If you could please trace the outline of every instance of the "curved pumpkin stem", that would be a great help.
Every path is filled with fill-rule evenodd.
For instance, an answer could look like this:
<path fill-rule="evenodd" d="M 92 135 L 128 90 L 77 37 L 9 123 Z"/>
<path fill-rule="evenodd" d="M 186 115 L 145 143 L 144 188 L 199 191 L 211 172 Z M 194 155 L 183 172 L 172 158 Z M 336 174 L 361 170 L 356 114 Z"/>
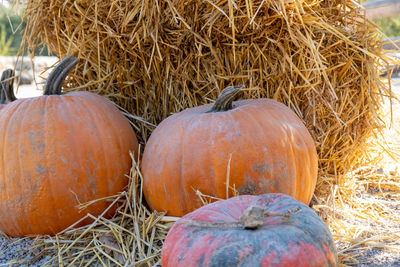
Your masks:
<path fill-rule="evenodd" d="M 47 79 L 44 88 L 44 95 L 61 95 L 62 87 L 62 85 L 65 79 L 69 72 L 75 65 L 78 61 L 78 59 L 73 56 L 67 56 L 67 57 L 63 59 L 60 63 L 56 65 L 54 69 L 52 70 Z"/>
<path fill-rule="evenodd" d="M 230 86 L 225 88 L 218 97 L 211 109 L 207 112 L 218 112 L 231 110 L 233 108 L 232 103 L 237 94 L 241 91 L 242 88 L 244 88 L 244 85 L 240 85 L 238 86 Z"/>
<path fill-rule="evenodd" d="M 1 78 L 1 85 L 0 100 L 0 104 L 6 104 L 13 101 L 17 99 L 14 94 L 13 88 L 14 78 L 15 73 L 12 69 L 8 69 L 4 71 L 3 72 Z"/>

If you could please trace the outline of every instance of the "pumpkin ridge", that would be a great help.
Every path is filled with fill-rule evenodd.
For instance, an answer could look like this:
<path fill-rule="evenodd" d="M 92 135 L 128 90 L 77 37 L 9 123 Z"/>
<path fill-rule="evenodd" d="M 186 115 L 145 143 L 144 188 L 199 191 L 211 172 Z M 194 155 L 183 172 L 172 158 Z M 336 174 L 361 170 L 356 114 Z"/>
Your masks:
<path fill-rule="evenodd" d="M 59 207 L 57 201 L 54 201 L 54 196 L 58 195 L 54 191 L 54 185 L 53 187 L 54 181 L 52 181 L 60 178 L 49 174 L 49 170 L 47 170 L 46 181 L 47 186 L 47 190 L 49 190 L 49 195 L 50 201 L 46 202 L 53 208 L 50 209 L 57 212 L 50 212 L 51 215 L 47 214 L 47 216 L 51 216 L 51 220 L 53 220 L 60 217 L 60 212 L 62 211 L 62 207 Z M 48 131 L 49 125 L 53 125 L 53 121 L 50 117 L 58 114 L 54 114 L 54 112 L 46 112 L 43 114 L 44 124 L 40 131 L 43 131 L 44 139 L 43 137 L 44 143 L 44 153 L 46 162 L 50 162 L 54 159 L 48 157 L 52 155 L 47 154 L 47 148 L 52 146 L 52 144 L 48 145 L 49 140 L 48 135 Z M 51 108 L 52 102 L 53 97 L 46 97 L 46 95 L 43 99 L 43 106 L 40 108 L 43 110 L 49 110 L 49 105 Z M 53 233 L 56 230 L 52 228 L 52 225 L 48 225 Z M 38 98 L 39 102 L 42 98 Z M 32 100 L 31 103 L 36 100 Z M 38 177 L 35 179 L 39 179 Z"/>
<path fill-rule="evenodd" d="M 84 96 L 80 95 L 79 94 L 78 99 L 81 100 L 80 103 L 79 103 L 86 112 L 85 116 L 88 116 L 95 127 L 95 129 L 97 133 L 95 137 L 96 138 L 100 141 L 101 147 L 94 151 L 100 151 L 101 149 L 101 153 L 98 153 L 96 157 L 100 157 L 103 162 L 104 165 L 105 163 L 106 176 L 104 177 L 110 177 L 109 174 L 109 169 L 110 163 L 106 158 L 106 152 L 103 141 L 101 140 L 105 140 L 104 136 L 104 132 L 99 130 L 102 127 L 99 127 L 99 119 L 96 117 L 101 115 L 101 120 L 103 119 L 103 115 L 102 112 L 96 112 L 92 109 L 92 105 L 86 105 L 82 103 L 88 102 Z M 106 179 L 107 186 L 106 189 L 107 193 L 105 194 L 109 194 L 108 190 L 110 187 L 110 183 L 112 183 L 111 179 Z M 103 188 L 101 189 L 99 188 L 97 189 L 100 194 L 103 193 Z M 93 101 L 92 100 L 90 96 L 87 99 L 91 102 Z M 93 186 L 97 186 L 95 183 Z M 84 100 L 83 102 L 82 99 Z"/>
<path fill-rule="evenodd" d="M 30 116 L 23 115 L 21 120 L 13 118 L 15 115 L 20 114 L 21 110 L 26 110 L 24 106 L 28 106 L 23 102 L 19 102 L 21 103 L 18 103 L 15 111 L 10 114 L 12 114 L 9 119 L 11 121 L 16 120 L 14 121 L 19 121 L 17 132 L 18 131 L 22 128 L 23 122 Z M 19 174 L 14 181 L 16 181 L 18 189 L 19 188 L 20 188 L 22 183 L 21 179 L 23 176 L 22 170 L 24 169 L 22 164 L 21 159 L 18 159 L 18 166 Z M 14 218 L 15 226 L 14 230 L 15 229 L 17 232 L 21 232 L 20 231 L 19 227 L 17 227 L 16 218 Z M 20 153 L 21 152 L 20 147 L 20 136 L 17 141 L 19 145 L 18 146 L 18 153 Z M 29 223 L 28 226 L 31 230 L 33 228 L 32 227 Z M 8 194 L 7 199 L 10 199 L 10 196 Z M 3 176 L 8 178 L 5 179 L 10 179 L 5 175 Z M 5 191 L 9 192 L 9 189 Z M 23 210 L 23 213 L 25 213 L 25 210 Z M 30 103 L 29 107 L 32 104 Z M 23 216 L 22 214 L 19 216 Z"/>
<path fill-rule="evenodd" d="M 3 146 L 0 150 L 1 150 L 2 158 L 1 163 L 2 165 L 0 169 L 2 170 L 0 170 L 2 173 L 3 177 L 7 177 L 6 179 L 8 179 L 8 177 L 4 174 L 6 174 L 5 161 L 5 150 Z M 10 195 L 9 190 L 2 190 L 1 195 L 0 193 L 1 201 L 2 203 L 4 200 L 4 191 L 5 191 L 7 195 L 6 199 L 10 199 Z M 4 145 L 5 144 L 6 136 L 5 134 L 2 141 L 2 145 Z M 4 186 L 6 186 L 7 182 L 8 181 L 2 181 L 4 182 Z M 6 120 L 2 120 L 1 118 L 0 123 L 2 123 Z M 3 128 L 7 128 L 8 124 Z M 13 226 L 17 224 L 15 223 L 11 224 L 13 225 Z M 14 114 L 16 113 L 11 113 Z M 1 222 L 0 224 L 2 224 Z"/>
<path fill-rule="evenodd" d="M 296 164 L 296 159 L 297 159 L 295 155 L 296 155 L 292 140 L 293 139 L 295 138 L 291 130 L 290 129 L 289 135 L 287 130 L 285 130 L 286 136 L 289 140 L 289 142 L 286 142 L 286 145 L 289 145 L 289 149 L 286 150 L 290 153 L 290 156 L 285 160 L 290 160 L 293 166 L 298 166 L 298 164 Z M 293 168 L 292 171 L 293 173 L 289 175 L 292 177 L 287 177 L 292 180 L 289 182 L 293 183 L 292 189 L 293 187 L 293 192 L 290 194 L 297 197 L 299 192 L 298 191 L 298 179 L 296 178 L 298 174 L 297 173 L 298 168 Z M 290 126 L 285 126 L 289 128 L 292 126 L 288 125 Z M 307 158 L 308 160 L 308 157 L 305 157 L 302 159 Z M 290 164 L 285 164 L 288 165 Z"/>
<path fill-rule="evenodd" d="M 224 182 L 227 187 L 228 185 L 228 194 L 229 195 L 224 198 L 228 198 L 232 196 L 232 190 L 230 187 L 232 179 L 234 176 L 234 172 L 233 172 L 231 167 L 234 165 L 233 160 L 235 157 L 238 163 L 243 161 L 237 157 L 243 157 L 242 152 L 241 154 L 240 151 L 243 151 L 243 142 L 237 142 L 236 145 L 239 145 L 238 150 L 238 151 L 231 151 L 231 152 L 226 165 L 226 175 L 225 180 Z M 240 126 L 234 118 L 235 112 L 229 112 L 225 114 L 228 118 L 227 120 L 232 123 L 230 123 L 231 127 L 233 128 L 232 133 L 234 136 L 239 132 L 240 132 L 239 128 Z M 229 165 L 229 182 L 227 178 L 228 172 L 227 174 L 228 163 Z M 235 185 L 235 189 L 237 185 L 234 183 L 231 185 Z M 233 153 L 235 152 L 239 152 L 239 153 Z M 229 183 L 226 185 L 227 181 Z M 219 188 L 215 185 L 216 187 L 214 188 Z M 230 157 L 230 161 L 229 163 L 229 159 Z"/>
<path fill-rule="evenodd" d="M 214 122 L 209 125 L 228 125 L 225 127 L 229 128 L 229 132 L 215 131 L 212 137 L 213 144 L 214 144 L 214 140 L 218 140 L 217 135 L 222 134 L 232 135 L 232 140 L 224 139 L 224 141 L 231 141 L 236 143 L 233 148 L 228 151 L 224 151 L 224 149 L 215 150 L 211 154 L 213 157 L 213 161 L 215 164 L 213 169 L 216 174 L 217 179 L 213 179 L 216 192 L 214 193 L 216 197 L 222 198 L 226 198 L 226 186 L 230 186 L 230 184 L 234 183 L 236 188 L 237 185 L 234 180 L 235 176 L 235 172 L 232 171 L 232 166 L 234 166 L 233 159 L 236 158 L 236 162 L 240 162 L 237 157 L 241 156 L 241 150 L 237 148 L 238 143 L 242 148 L 243 141 L 242 143 L 240 139 L 236 137 L 237 127 L 241 127 L 236 122 L 235 117 L 236 113 L 240 110 L 236 110 L 233 112 L 225 112 L 227 113 L 213 115 L 212 118 Z M 218 158 L 217 152 L 226 152 L 226 164 L 217 164 L 222 160 Z M 229 166 L 230 170 L 229 175 L 229 185 L 227 185 L 227 171 L 230 157 L 231 157 L 231 161 Z M 226 185 L 224 186 L 217 186 L 219 185 Z M 228 192 L 229 194 L 229 187 Z"/>
<path fill-rule="evenodd" d="M 260 135 L 264 138 L 262 139 L 268 140 L 269 136 L 269 129 L 265 130 L 264 128 L 258 119 L 253 116 L 251 112 L 249 112 L 245 109 L 241 109 L 239 114 L 240 116 L 238 117 L 244 116 L 248 118 L 247 121 L 251 121 L 256 122 L 253 124 L 258 126 L 257 127 L 261 130 L 256 132 L 263 133 Z M 266 183 L 271 183 L 270 178 L 275 176 L 274 175 L 273 173 L 270 173 L 270 177 L 266 177 L 266 174 L 263 175 L 262 180 L 268 182 Z M 270 157 L 265 157 L 264 165 L 266 163 L 270 166 L 274 163 L 269 161 Z M 258 142 L 253 139 L 252 139 L 254 147 L 258 148 L 257 143 Z M 242 186 L 241 187 L 246 184 L 246 180 L 244 177 Z M 255 193 L 256 192 L 252 192 L 251 191 L 251 195 Z M 249 194 L 250 192 L 246 192 L 246 194 Z M 257 192 L 260 193 L 266 193 L 264 192 Z M 269 150 L 267 154 L 270 154 Z M 239 190 L 239 186 L 237 189 Z"/>
<path fill-rule="evenodd" d="M 291 125 L 286 123 L 292 118 L 288 118 L 288 114 L 285 113 L 283 109 L 287 107 L 278 101 L 266 99 L 265 101 L 269 102 L 274 105 L 276 109 L 282 110 L 283 114 L 282 113 L 283 118 L 278 118 L 274 112 L 272 119 L 276 122 L 276 121 L 283 120 L 285 123 L 285 127 L 291 130 L 283 129 L 284 137 L 290 142 L 285 142 L 285 145 L 289 144 L 290 148 L 288 149 L 286 146 L 286 151 L 290 152 L 290 156 L 284 156 L 285 161 L 294 159 L 298 159 L 298 155 L 297 157 L 293 156 L 297 154 L 294 146 L 293 146 L 291 138 L 294 136 L 292 130 Z M 292 191 L 290 192 L 286 191 L 286 194 L 293 196 L 297 199 L 300 200 L 298 197 L 298 193 L 305 193 L 301 192 L 297 189 L 298 182 L 299 182 L 297 177 L 299 169 L 303 166 L 298 166 L 298 164 L 289 164 L 286 162 L 285 166 L 296 166 L 298 167 L 289 169 L 294 173 L 290 173 L 284 172 L 288 174 L 287 175 L 286 179 L 280 179 L 282 186 L 286 182 L 294 183 L 294 186 L 291 186 Z M 308 137 L 302 132 L 297 132 L 297 135 L 301 135 L 302 138 L 297 137 L 303 142 L 304 146 L 301 148 L 307 148 L 304 140 Z M 313 194 L 313 190 L 309 190 L 308 195 L 310 195 L 310 199 L 305 200 L 309 202 Z M 310 163 L 310 156 L 306 156 L 301 158 L 302 160 L 306 159 Z M 300 149 L 302 150 L 296 151 L 299 152 L 308 152 L 308 148 L 307 150 Z M 301 182 L 309 182 L 306 178 Z M 259 99 L 259 101 L 264 101 L 264 99 Z M 312 155 L 311 152 L 306 155 Z M 296 163 L 295 161 L 290 163 Z M 257 120 L 258 124 L 260 122 Z M 313 188 L 316 186 L 314 184 Z M 273 174 L 270 175 L 273 177 Z M 313 140 L 310 141 L 314 142 Z"/>
<path fill-rule="evenodd" d="M 15 118 L 19 113 L 20 115 L 20 109 L 24 110 L 26 109 L 22 109 L 24 102 L 16 102 L 14 103 L 18 103 L 10 107 L 15 109 L 11 114 L 8 120 L 4 120 L 7 121 L 7 125 L 5 126 L 6 132 L 10 132 L 8 128 L 10 124 L 10 122 L 15 121 L 19 121 L 21 122 L 25 120 L 29 116 L 23 116 L 22 120 L 16 120 Z M 6 152 L 4 148 L 2 148 L 3 158 L 3 177 L 5 177 L 6 183 L 7 184 L 11 184 L 7 181 L 10 179 L 6 172 L 5 156 L 5 152 Z M 19 163 L 20 169 L 19 167 L 20 174 L 14 181 L 18 182 L 18 187 L 21 187 L 21 183 L 22 183 L 21 179 L 22 175 L 21 171 L 23 170 L 22 165 L 20 159 L 18 165 Z M 16 222 L 16 218 L 13 218 L 13 228 L 18 232 L 20 232 L 18 226 L 17 228 L 18 223 Z M 10 196 L 10 190 L 5 190 L 7 193 L 7 200 L 12 199 Z M 6 141 L 8 135 L 4 135 L 3 143 L 1 144 L 7 144 Z M 19 129 L 16 130 L 19 131 Z M 31 225 L 28 226 L 31 227 Z"/>
<path fill-rule="evenodd" d="M 118 129 L 119 131 L 119 127 L 116 125 L 115 120 L 107 120 L 110 121 L 111 129 L 116 129 L 116 131 L 114 131 L 113 130 L 110 134 L 114 135 L 113 140 L 115 139 L 118 140 L 118 148 L 120 151 L 123 146 L 122 144 L 123 144 L 121 135 L 117 132 Z M 113 182 L 110 180 L 112 179 L 107 179 L 108 183 L 107 182 L 108 185 L 107 188 L 109 196 L 111 194 Z M 130 151 L 127 153 L 133 153 L 134 159 L 138 159 L 138 155 L 135 154 L 137 154 L 136 151 Z M 106 116 L 109 116 L 110 113 L 106 112 L 108 113 L 105 113 Z M 125 178 L 126 173 L 122 173 L 122 175 Z M 132 127 L 129 122 L 128 121 L 129 127 Z M 107 170 L 109 170 L 109 167 L 107 166 Z M 119 111 L 118 107 L 115 106 Z M 109 160 L 108 162 L 107 160 L 107 165 L 108 165 Z M 103 149 L 104 151 L 104 146 Z M 122 154 L 121 157 L 122 159 Z M 131 164 L 132 166 L 132 161 Z"/>
<path fill-rule="evenodd" d="M 100 140 L 101 148 L 96 149 L 93 151 L 99 151 L 95 158 L 100 158 L 99 162 L 102 162 L 102 164 L 96 163 L 98 166 L 98 171 L 100 172 L 105 169 L 105 177 L 111 178 L 109 170 L 111 162 L 108 158 L 106 149 L 107 143 L 101 141 L 106 140 L 110 138 L 110 135 L 106 136 L 104 131 L 100 131 L 100 123 L 104 121 L 110 121 L 105 119 L 108 117 L 107 112 L 102 112 L 99 109 L 97 113 L 95 109 L 97 106 L 98 102 L 97 102 L 98 98 L 90 93 L 88 93 L 84 95 L 79 95 L 79 99 L 83 99 L 85 101 L 81 101 L 81 105 L 86 112 L 86 116 L 90 115 L 89 116 L 94 124 L 97 133 L 96 138 Z M 106 197 L 112 194 L 113 183 L 113 179 L 105 179 L 104 183 L 105 185 L 97 183 L 94 183 L 93 186 L 96 187 L 98 192 Z M 85 102 L 97 103 L 95 105 L 84 105 Z M 118 129 L 118 128 L 111 124 L 110 123 L 109 128 Z M 115 133 L 118 137 L 119 143 L 121 140 L 119 135 Z M 109 134 L 114 134 L 114 131 L 106 133 Z M 119 159 L 111 159 L 114 160 L 121 160 Z M 126 174 L 120 174 L 123 176 Z M 93 199 L 87 200 L 89 201 Z"/>
<path fill-rule="evenodd" d="M 117 120 L 115 120 L 110 116 L 110 112 L 96 112 L 95 108 L 97 108 L 101 103 L 101 99 L 98 95 L 94 95 L 88 91 L 87 95 L 81 95 L 81 98 L 86 98 L 96 103 L 96 105 L 90 105 L 89 111 L 91 112 L 93 118 L 98 117 L 96 121 L 96 126 L 99 130 L 99 122 L 106 121 L 110 123 L 109 129 L 116 129 L 107 133 L 112 136 L 112 140 L 118 140 L 118 144 L 117 146 L 118 150 L 122 150 L 123 146 L 123 141 L 122 136 L 117 131 L 121 129 L 117 124 Z M 106 177 L 109 177 L 110 163 L 112 161 L 106 160 L 108 159 L 107 152 L 108 150 L 106 146 L 107 144 L 102 142 L 103 159 L 104 159 L 106 166 Z M 113 183 L 112 179 L 107 179 L 107 183 L 106 192 L 107 196 L 112 194 L 113 188 L 114 183 Z M 111 101 L 107 100 L 107 109 L 119 109 Z M 130 151 L 134 153 L 134 158 L 137 158 L 138 156 L 136 151 Z M 126 121 L 129 127 L 131 127 L 130 122 Z M 120 173 L 125 178 L 126 173 Z M 105 134 L 102 130 L 99 135 Z M 122 160 L 123 156 L 121 154 L 121 158 L 117 160 Z M 130 165 L 132 164 L 131 160 L 129 155 Z M 100 138 L 101 140 L 105 140 L 107 138 Z M 125 121 L 127 119 L 124 117 Z M 137 146 L 135 149 L 137 150 Z"/>
<path fill-rule="evenodd" d="M 182 137 L 182 141 L 180 146 L 181 148 L 181 154 L 179 172 L 179 178 L 180 188 L 184 188 L 186 187 L 186 183 L 184 187 L 183 176 L 184 171 L 185 147 L 185 143 L 184 141 L 186 137 L 187 139 L 188 133 L 182 128 L 183 135 Z M 183 207 L 179 207 L 186 211 L 187 209 L 186 201 L 188 197 L 187 196 L 185 191 L 183 196 L 183 194 L 178 194 L 180 198 L 180 203 L 183 204 Z M 190 125 L 193 120 L 193 118 L 190 118 L 187 124 Z M 192 188 L 192 190 L 197 190 L 196 188 Z M 171 194 L 171 192 L 169 192 L 167 193 Z"/>
<path fill-rule="evenodd" d="M 71 102 L 74 105 L 78 105 L 82 107 L 86 108 L 86 105 L 82 104 L 82 101 L 76 101 L 74 98 L 70 97 L 67 94 L 62 96 L 56 95 L 51 95 L 45 98 L 53 99 L 58 102 L 55 108 L 56 114 L 57 116 L 61 110 L 62 111 L 64 119 L 66 119 L 66 124 L 71 125 L 69 126 L 70 134 L 67 135 L 65 140 L 70 150 L 75 151 L 79 150 L 79 143 L 75 140 L 79 140 L 79 136 L 76 135 L 77 131 L 79 134 L 79 129 L 76 129 L 76 124 L 74 123 L 75 117 L 73 111 L 77 110 L 77 107 L 71 108 Z M 79 164 L 85 160 L 80 153 L 71 153 L 68 158 L 69 161 L 76 162 Z M 82 200 L 77 197 L 77 192 L 74 192 L 73 188 L 69 188 L 70 194 L 74 194 L 74 197 L 69 196 L 72 200 L 70 201 L 76 201 L 76 206 L 80 204 Z M 56 155 L 61 155 L 63 154 L 57 151 Z M 81 183 L 84 181 L 77 180 L 77 183 Z M 61 152 L 66 152 L 62 149 L 60 148 Z M 84 116 L 88 116 L 87 112 Z M 54 188 L 51 186 L 51 190 Z M 79 97 L 78 95 L 74 97 Z M 94 120 L 89 120 L 92 122 Z M 77 210 L 77 207 L 74 208 Z M 72 122 L 73 123 L 67 123 Z"/>
<path fill-rule="evenodd" d="M 311 188 L 315 188 L 316 184 L 316 180 L 313 184 L 313 181 L 311 180 L 305 180 L 303 184 L 302 185 L 302 189 L 303 193 L 306 189 L 309 193 L 310 197 L 311 198 L 307 199 L 308 203 L 310 202 L 314 194 L 310 189 Z M 301 147 L 306 148 L 307 148 L 307 152 L 305 152 L 309 155 L 311 155 L 316 152 L 312 151 L 311 152 L 309 147 L 308 149 L 305 141 L 306 140 L 304 139 L 308 137 L 303 135 L 305 134 L 302 135 L 303 138 L 298 138 L 298 141 L 299 139 L 301 143 Z M 312 165 L 311 160 L 312 162 L 311 157 L 306 157 L 306 166 L 310 166 Z M 309 175 L 313 175 L 311 173 L 311 169 L 307 171 L 309 171 Z M 318 158 L 317 161 L 318 163 Z"/>
<path fill-rule="evenodd" d="M 215 132 L 211 130 L 210 132 L 208 141 L 212 141 L 208 143 L 210 143 L 210 150 L 212 151 L 211 155 L 213 164 L 213 168 L 212 169 L 213 173 L 212 177 L 218 178 L 218 172 L 219 172 L 217 156 L 218 151 L 216 149 L 215 140 L 216 140 L 215 136 Z M 212 179 L 213 185 L 214 186 L 211 186 L 207 189 L 211 191 L 207 194 L 216 197 L 218 197 L 218 186 L 219 182 L 218 179 Z M 211 115 L 209 125 L 215 125 L 216 123 L 216 117 L 218 118 L 218 116 L 216 116 Z M 218 124 L 220 122 L 218 121 L 217 121 Z M 223 180 L 226 181 L 226 178 Z"/>
<path fill-rule="evenodd" d="M 318 163 L 319 159 L 316 153 L 316 151 L 315 146 L 313 150 L 313 148 L 307 146 L 305 140 L 310 138 L 311 137 L 304 134 L 303 133 L 303 138 L 300 139 L 302 143 L 302 147 L 303 147 L 307 148 L 306 153 L 311 156 L 307 158 L 307 166 L 312 166 L 312 160 L 313 154 L 316 158 L 316 169 L 315 167 L 316 172 L 316 176 L 318 176 Z M 307 199 L 308 203 L 310 202 L 314 194 L 313 190 L 315 189 L 317 181 L 317 179 L 313 180 L 309 180 L 305 182 L 307 183 L 302 186 L 309 192 L 310 196 L 308 200 Z M 312 170 L 310 167 L 309 171 L 309 175 L 314 175 L 312 174 Z"/>

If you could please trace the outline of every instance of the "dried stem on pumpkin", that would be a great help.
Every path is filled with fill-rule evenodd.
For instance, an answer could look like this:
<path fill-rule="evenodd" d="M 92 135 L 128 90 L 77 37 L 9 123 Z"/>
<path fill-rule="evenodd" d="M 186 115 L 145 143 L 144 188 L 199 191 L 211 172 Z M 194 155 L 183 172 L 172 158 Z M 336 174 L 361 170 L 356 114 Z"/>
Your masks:
<path fill-rule="evenodd" d="M 281 213 L 269 212 L 265 208 L 258 206 L 252 205 L 245 209 L 243 213 L 240 217 L 238 222 L 217 222 L 195 221 L 183 219 L 177 223 L 184 223 L 190 226 L 209 228 L 227 228 L 242 227 L 245 229 L 253 230 L 263 225 L 265 217 L 273 217 L 278 216 L 287 219 L 301 211 L 301 207 L 297 207 L 296 209 L 290 209 L 285 213 Z"/>
<path fill-rule="evenodd" d="M 67 56 L 58 64 L 56 66 L 51 72 L 49 75 L 48 79 L 46 81 L 44 88 L 44 95 L 61 95 L 62 87 L 62 85 L 66 77 L 71 69 L 78 63 L 78 59 L 72 56 Z"/>
<path fill-rule="evenodd" d="M 208 113 L 217 112 L 227 111 L 232 109 L 233 108 L 232 103 L 235 98 L 240 91 L 245 87 L 244 85 L 241 85 L 237 86 L 230 86 L 225 88 L 218 97 L 211 109 L 207 111 Z"/>
<path fill-rule="evenodd" d="M 14 79 L 15 73 L 12 69 L 8 69 L 4 71 L 3 72 L 1 76 L 0 100 L 0 104 L 6 104 L 15 100 L 16 100 L 13 89 Z"/>

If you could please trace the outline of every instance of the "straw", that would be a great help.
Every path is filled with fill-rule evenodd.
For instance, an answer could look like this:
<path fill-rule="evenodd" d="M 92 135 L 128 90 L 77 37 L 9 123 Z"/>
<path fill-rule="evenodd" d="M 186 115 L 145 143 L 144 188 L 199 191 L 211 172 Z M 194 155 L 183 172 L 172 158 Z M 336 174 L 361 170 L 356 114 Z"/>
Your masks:
<path fill-rule="evenodd" d="M 211 0 L 193 1 L 170 0 L 166 1 L 121 0 L 109 1 L 74 1 L 50 0 L 45 3 L 39 0 L 28 0 L 24 20 L 27 24 L 22 51 L 26 48 L 33 53 L 45 45 L 60 58 L 73 54 L 80 59 L 78 66 L 70 75 L 66 84 L 67 91 L 88 90 L 108 97 L 133 116 L 139 139 L 144 145 L 155 125 L 170 115 L 181 110 L 213 101 L 222 89 L 229 85 L 243 84 L 250 89 L 243 94 L 242 98 L 270 97 L 283 102 L 296 112 L 308 128 L 315 140 L 320 160 L 320 174 L 343 173 L 356 166 L 366 140 L 382 126 L 378 115 L 383 95 L 391 95 L 390 87 L 386 87 L 380 78 L 378 69 L 384 69 L 393 64 L 393 59 L 384 55 L 380 34 L 375 25 L 366 20 L 360 5 L 350 0 L 319 1 L 313 0 L 280 1 L 270 0 L 215 1 Z"/>

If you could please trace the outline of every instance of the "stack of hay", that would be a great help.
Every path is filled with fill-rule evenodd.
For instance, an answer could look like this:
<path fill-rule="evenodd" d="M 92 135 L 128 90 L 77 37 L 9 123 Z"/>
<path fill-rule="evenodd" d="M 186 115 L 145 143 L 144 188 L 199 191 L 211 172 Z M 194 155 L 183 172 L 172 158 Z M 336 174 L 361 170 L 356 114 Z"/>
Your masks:
<path fill-rule="evenodd" d="M 280 101 L 292 108 L 304 122 L 315 140 L 320 160 L 320 177 L 326 177 L 330 174 L 343 173 L 356 165 L 364 150 L 363 145 L 376 129 L 380 127 L 378 116 L 383 95 L 391 95 L 379 78 L 378 66 L 387 64 L 377 30 L 367 21 L 359 5 L 352 0 L 231 0 L 221 1 L 209 0 L 193 1 L 169 0 L 165 1 L 143 0 L 122 1 L 78 0 L 73 1 L 51 0 L 28 0 L 25 15 L 27 25 L 24 36 L 25 48 L 34 51 L 45 45 L 60 58 L 73 54 L 81 60 L 68 79 L 67 90 L 88 90 L 108 97 L 128 112 L 144 120 L 133 120 L 139 137 L 145 143 L 154 125 L 170 115 L 181 110 L 213 101 L 225 86 L 243 84 L 248 88 L 242 98 L 270 97 Z M 323 192 L 324 179 L 320 178 L 317 195 Z"/>
<path fill-rule="evenodd" d="M 379 107 L 384 88 L 378 76 L 377 65 L 383 57 L 381 45 L 376 29 L 366 22 L 364 15 L 353 1 L 275 0 L 263 0 L 241 1 L 237 0 L 217 1 L 212 0 L 192 1 L 169 0 L 165 1 L 95 1 L 29 0 L 24 18 L 27 23 L 24 39 L 31 52 L 43 45 L 47 45 L 53 53 L 60 57 L 73 54 L 80 58 L 80 64 L 69 78 L 71 90 L 88 90 L 109 97 L 121 107 L 155 125 L 173 113 L 189 107 L 211 102 L 226 85 L 243 84 L 248 88 L 244 98 L 267 97 L 277 99 L 292 108 L 303 120 L 316 141 L 320 162 L 321 173 L 347 170 L 359 157 L 364 142 L 376 125 Z M 137 120 L 138 132 L 142 140 L 146 140 L 153 128 Z"/>

